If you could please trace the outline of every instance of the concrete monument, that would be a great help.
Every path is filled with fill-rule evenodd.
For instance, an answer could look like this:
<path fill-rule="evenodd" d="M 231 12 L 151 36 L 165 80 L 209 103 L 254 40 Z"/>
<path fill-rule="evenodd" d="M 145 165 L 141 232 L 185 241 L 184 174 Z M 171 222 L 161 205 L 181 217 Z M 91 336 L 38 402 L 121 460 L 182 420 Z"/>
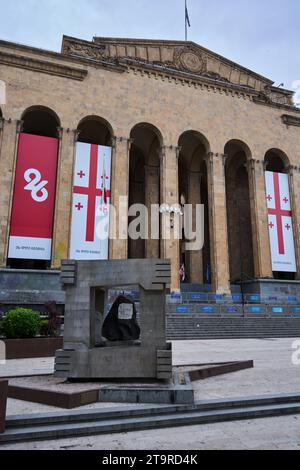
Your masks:
<path fill-rule="evenodd" d="M 143 260 L 81 261 L 62 261 L 61 280 L 66 296 L 64 339 L 64 349 L 56 352 L 55 376 L 71 379 L 148 379 L 168 380 L 172 378 L 172 347 L 166 341 L 165 294 L 171 280 L 170 261 L 147 259 Z M 140 292 L 140 303 L 139 326 L 137 325 L 135 307 L 133 303 L 122 297 L 116 300 L 110 312 L 107 314 L 107 296 L 109 288 L 138 285 Z"/>

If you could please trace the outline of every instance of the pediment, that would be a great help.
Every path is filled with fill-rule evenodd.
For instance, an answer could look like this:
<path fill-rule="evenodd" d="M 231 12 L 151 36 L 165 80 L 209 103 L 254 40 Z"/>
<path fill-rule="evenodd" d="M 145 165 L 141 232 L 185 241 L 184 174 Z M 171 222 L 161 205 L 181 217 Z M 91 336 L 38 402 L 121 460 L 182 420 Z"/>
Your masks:
<path fill-rule="evenodd" d="M 88 58 L 92 60 L 124 65 L 132 64 L 140 67 L 155 66 L 168 73 L 177 72 L 184 73 L 187 77 L 211 79 L 220 83 L 229 84 L 254 90 L 261 95 L 261 101 L 269 101 L 292 105 L 292 92 L 273 87 L 273 81 L 219 55 L 193 42 L 148 40 L 142 39 L 128 39 L 95 37 L 92 41 L 84 41 L 79 39 L 63 36 L 62 54 L 74 57 Z"/>

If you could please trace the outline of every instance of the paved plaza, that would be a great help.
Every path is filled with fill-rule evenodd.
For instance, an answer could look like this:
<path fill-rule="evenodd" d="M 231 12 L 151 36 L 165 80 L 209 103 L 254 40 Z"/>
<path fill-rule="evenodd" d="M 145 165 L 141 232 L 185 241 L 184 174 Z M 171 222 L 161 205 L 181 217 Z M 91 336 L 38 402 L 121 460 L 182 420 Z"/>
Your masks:
<path fill-rule="evenodd" d="M 166 430 L 156 430 L 87 437 L 21 444 L 3 445 L 2 449 L 109 449 L 208 449 L 300 449 L 300 415 L 244 421 L 174 428 Z M 233 361 L 254 359 L 255 368 L 213 378 L 194 383 L 196 401 L 202 400 L 231 397 L 237 397 L 300 392 L 300 366 L 293 365 L 292 360 L 294 339 L 283 339 L 257 340 L 184 341 L 174 342 L 174 365 Z M 53 359 L 43 359 L 7 361 L 6 365 L 0 365 L 0 376 L 25 375 L 41 373 L 51 373 L 53 369 Z M 48 412 L 58 410 L 57 408 L 9 399 L 8 404 L 8 415 Z M 81 409 L 98 409 L 119 405 L 117 404 L 98 404 L 85 406 Z"/>

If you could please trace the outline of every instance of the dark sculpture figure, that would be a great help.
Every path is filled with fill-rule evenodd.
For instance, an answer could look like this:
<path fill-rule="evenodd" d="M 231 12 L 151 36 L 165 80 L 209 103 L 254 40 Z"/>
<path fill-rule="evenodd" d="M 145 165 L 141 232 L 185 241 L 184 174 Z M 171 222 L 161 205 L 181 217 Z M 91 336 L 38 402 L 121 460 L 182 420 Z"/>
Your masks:
<path fill-rule="evenodd" d="M 131 341 L 138 340 L 140 337 L 140 328 L 137 322 L 137 313 L 135 305 L 133 301 L 121 295 L 115 300 L 104 322 L 102 332 L 102 336 L 108 340 L 113 342 L 116 341 Z"/>

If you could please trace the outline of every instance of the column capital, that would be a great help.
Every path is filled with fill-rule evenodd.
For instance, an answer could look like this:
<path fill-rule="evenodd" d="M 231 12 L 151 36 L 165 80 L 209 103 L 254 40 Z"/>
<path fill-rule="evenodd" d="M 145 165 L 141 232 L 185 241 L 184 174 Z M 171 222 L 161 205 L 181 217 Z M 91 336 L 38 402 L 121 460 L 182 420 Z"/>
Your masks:
<path fill-rule="evenodd" d="M 81 130 L 79 129 L 74 129 L 72 130 L 74 137 L 74 142 L 76 143 L 78 140 L 79 136 L 81 132 Z"/>
<path fill-rule="evenodd" d="M 62 127 L 57 127 L 57 129 L 58 139 L 61 140 L 63 136 L 64 128 Z"/>
<path fill-rule="evenodd" d="M 174 151 L 175 154 L 177 159 L 179 159 L 180 153 L 182 149 L 183 148 L 176 145 L 164 145 L 160 147 L 160 156 L 161 158 L 165 157 L 166 153 L 167 150 Z"/>
<path fill-rule="evenodd" d="M 221 159 L 225 165 L 226 161 L 227 157 L 228 159 L 228 155 L 223 153 L 213 152 L 209 152 L 205 155 L 204 159 L 208 162 L 212 162 L 211 163 L 215 160 L 218 160 Z"/>
<path fill-rule="evenodd" d="M 122 143 L 127 144 L 127 148 L 129 152 L 132 145 L 134 141 L 135 140 L 129 137 L 123 137 L 113 136 L 111 139 L 111 144 L 113 149 L 116 149 L 117 145 Z"/>
<path fill-rule="evenodd" d="M 17 134 L 19 134 L 23 132 L 23 128 L 24 122 L 23 120 L 17 120 L 16 123 L 17 128 L 16 129 Z M 5 120 L 5 122 L 10 123 L 11 123 L 11 119 L 7 120 Z"/>
<path fill-rule="evenodd" d="M 288 165 L 286 168 L 288 174 L 292 176 L 293 176 L 294 173 L 299 173 L 300 171 L 300 167 L 298 166 L 292 165 Z"/>
<path fill-rule="evenodd" d="M 251 158 L 249 160 L 248 158 L 246 164 L 249 172 L 249 170 L 255 170 L 255 168 L 260 168 L 264 170 L 265 172 L 266 168 L 267 162 L 264 161 L 266 160 Z"/>

